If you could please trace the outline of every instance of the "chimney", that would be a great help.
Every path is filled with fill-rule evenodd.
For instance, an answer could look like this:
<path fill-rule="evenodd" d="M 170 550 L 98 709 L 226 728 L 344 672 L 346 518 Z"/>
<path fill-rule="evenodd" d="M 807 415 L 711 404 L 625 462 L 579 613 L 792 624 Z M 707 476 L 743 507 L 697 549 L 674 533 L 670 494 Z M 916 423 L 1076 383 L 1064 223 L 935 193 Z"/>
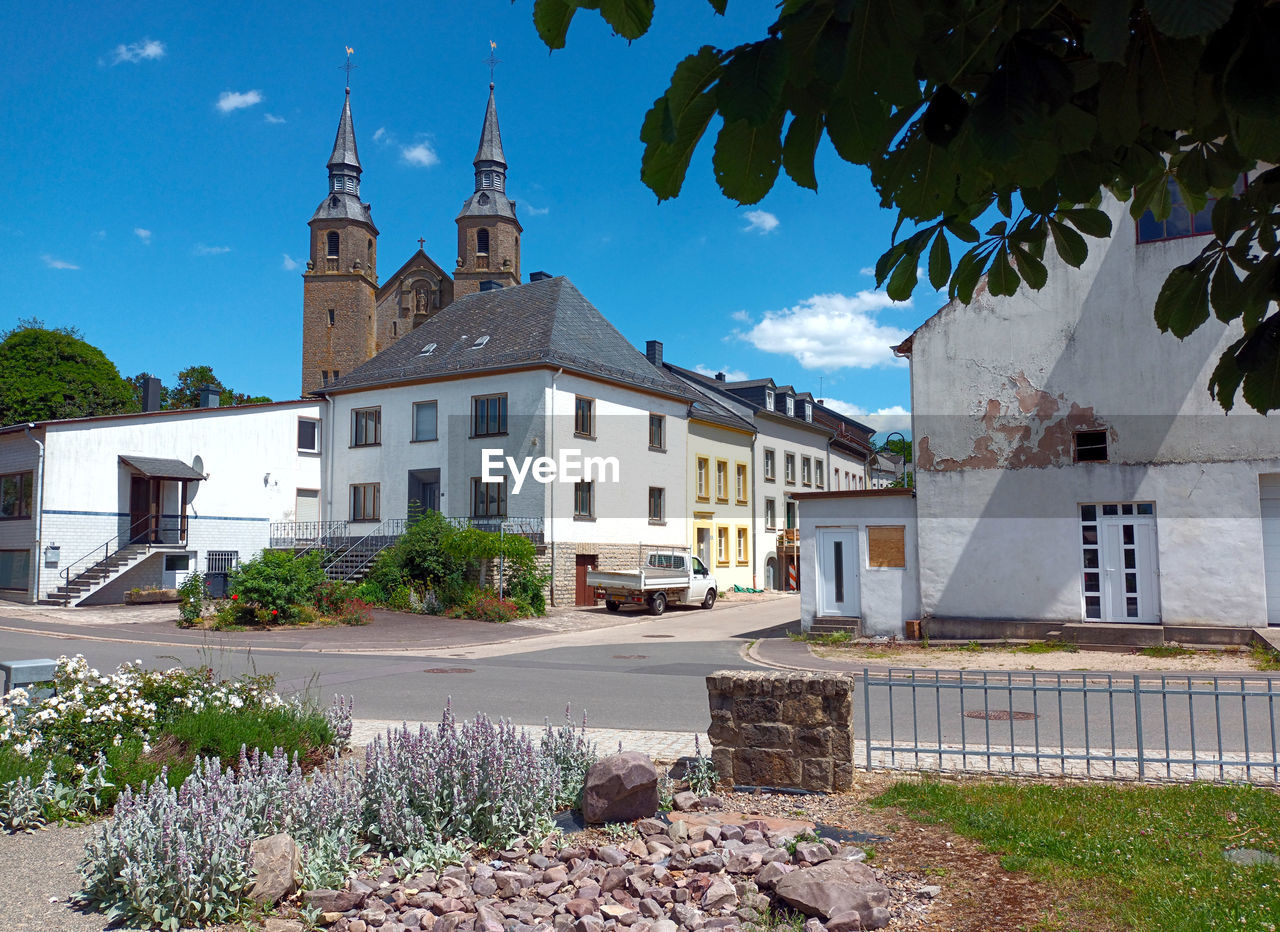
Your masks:
<path fill-rule="evenodd" d="M 479 288 L 480 292 L 486 292 L 500 290 L 504 287 L 501 282 L 494 280 L 485 280 L 480 282 Z"/>
<path fill-rule="evenodd" d="M 649 362 L 656 367 L 662 368 L 663 360 L 663 345 L 660 341 L 654 340 L 648 340 L 646 343 L 645 355 Z"/>
<path fill-rule="evenodd" d="M 726 382 L 726 374 L 722 371 L 720 371 L 715 374 L 715 380 L 721 382 Z"/>
<path fill-rule="evenodd" d="M 159 378 L 148 376 L 143 381 L 143 412 L 159 411 L 161 407 L 161 392 L 162 384 Z"/>
<path fill-rule="evenodd" d="M 220 395 L 221 389 L 215 385 L 206 384 L 199 389 L 199 408 L 215 408 L 220 406 Z"/>
<path fill-rule="evenodd" d="M 529 282 L 534 282 L 548 280 L 554 277 L 552 274 L 544 271 L 536 271 L 529 274 Z"/>

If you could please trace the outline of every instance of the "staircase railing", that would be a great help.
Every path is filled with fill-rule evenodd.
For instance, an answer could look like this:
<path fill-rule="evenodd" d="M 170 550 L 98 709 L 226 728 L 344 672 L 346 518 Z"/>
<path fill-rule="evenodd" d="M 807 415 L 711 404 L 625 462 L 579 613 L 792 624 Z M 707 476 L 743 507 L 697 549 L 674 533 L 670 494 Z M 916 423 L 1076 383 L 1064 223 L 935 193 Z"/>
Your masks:
<path fill-rule="evenodd" d="M 306 521 L 304 522 L 273 522 L 270 526 L 270 547 L 277 549 L 291 549 L 300 545 L 299 553 L 325 548 L 326 543 L 332 539 L 347 537 L 348 521 Z"/>
<path fill-rule="evenodd" d="M 361 561 L 353 568 L 349 569 L 342 577 L 343 582 L 351 580 L 371 563 L 374 558 L 405 533 L 409 519 L 398 518 L 385 520 L 364 536 L 353 540 L 348 537 L 348 543 L 340 549 L 328 552 L 324 562 L 324 567 L 327 575 L 330 569 L 340 564 L 344 558 L 353 555 Z M 381 543 L 371 547 L 365 547 L 366 543 L 381 539 Z"/>
<path fill-rule="evenodd" d="M 124 532 L 119 532 L 58 572 L 63 581 L 64 596 L 63 607 L 69 606 L 71 600 L 70 587 L 73 575 L 77 578 L 103 563 L 128 546 L 141 545 L 148 551 L 154 546 L 163 542 L 150 539 L 134 542 L 133 537 L 143 525 L 152 528 L 157 516 L 149 514 L 130 525 Z M 164 532 L 158 527 L 154 527 L 156 534 Z M 179 528 L 179 543 L 184 542 Z M 123 539 L 125 544 L 119 545 Z"/>

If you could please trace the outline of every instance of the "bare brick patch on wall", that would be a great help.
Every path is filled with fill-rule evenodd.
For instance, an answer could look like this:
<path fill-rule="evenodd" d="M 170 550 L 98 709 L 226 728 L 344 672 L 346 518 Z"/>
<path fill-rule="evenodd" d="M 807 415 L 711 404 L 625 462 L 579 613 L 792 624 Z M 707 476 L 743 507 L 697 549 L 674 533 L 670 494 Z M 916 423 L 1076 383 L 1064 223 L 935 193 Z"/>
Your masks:
<path fill-rule="evenodd" d="M 722 780 L 733 785 L 776 787 L 828 792 L 850 789 L 853 781 L 852 680 L 842 676 L 760 671 L 720 671 L 707 676 L 711 723 L 712 758 Z"/>

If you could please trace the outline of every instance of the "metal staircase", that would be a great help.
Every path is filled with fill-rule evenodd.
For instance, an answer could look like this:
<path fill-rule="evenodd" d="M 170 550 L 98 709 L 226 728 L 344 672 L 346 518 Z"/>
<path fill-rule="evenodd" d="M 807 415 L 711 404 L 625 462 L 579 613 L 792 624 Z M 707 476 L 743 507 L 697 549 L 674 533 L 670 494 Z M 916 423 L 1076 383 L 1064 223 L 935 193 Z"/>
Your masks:
<path fill-rule="evenodd" d="M 358 582 L 366 575 L 373 562 L 379 554 L 397 541 L 406 531 L 407 519 L 388 519 L 364 536 L 357 538 L 352 536 L 330 539 L 330 549 L 325 550 L 322 564 L 326 577 L 331 580 Z"/>

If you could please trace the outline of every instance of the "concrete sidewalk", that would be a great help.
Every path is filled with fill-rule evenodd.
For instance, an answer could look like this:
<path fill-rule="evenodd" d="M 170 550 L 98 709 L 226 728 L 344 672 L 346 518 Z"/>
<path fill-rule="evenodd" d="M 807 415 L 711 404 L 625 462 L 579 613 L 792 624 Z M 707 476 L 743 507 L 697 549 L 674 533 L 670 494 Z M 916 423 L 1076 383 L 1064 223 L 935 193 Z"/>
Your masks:
<path fill-rule="evenodd" d="M 656 761 L 668 763 L 676 761 L 681 757 L 694 755 L 699 742 L 704 754 L 709 754 L 711 746 L 706 733 L 587 728 L 586 736 L 597 745 L 597 750 L 602 756 L 622 750 L 643 752 Z M 363 747 L 390 729 L 399 729 L 404 723 L 414 730 L 423 724 L 432 729 L 438 723 L 400 722 L 387 720 L 357 719 L 353 722 L 352 747 Z M 535 726 L 522 726 L 536 740 L 542 729 Z"/>

